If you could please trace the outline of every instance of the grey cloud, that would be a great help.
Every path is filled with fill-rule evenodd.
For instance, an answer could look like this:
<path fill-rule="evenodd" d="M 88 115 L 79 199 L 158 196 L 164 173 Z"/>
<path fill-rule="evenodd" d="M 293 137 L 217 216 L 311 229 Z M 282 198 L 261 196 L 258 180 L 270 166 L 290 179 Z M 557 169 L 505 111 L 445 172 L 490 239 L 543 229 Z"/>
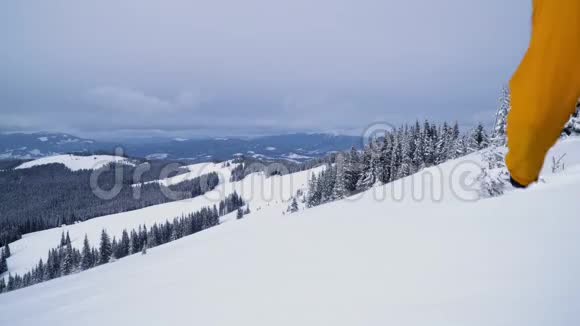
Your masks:
<path fill-rule="evenodd" d="M 530 0 L 440 0 L 322 0 L 318 1 L 226 0 L 204 1 L 174 0 L 115 0 L 87 1 L 59 0 L 49 1 L 19 0 L 0 3 L 0 128 L 16 130 L 35 129 L 101 134 L 127 133 L 185 133 L 214 135 L 268 133 L 309 130 L 353 130 L 376 120 L 403 122 L 425 117 L 469 122 L 486 117 L 481 112 L 493 111 L 499 91 L 514 69 L 527 45 L 530 15 Z"/>
<path fill-rule="evenodd" d="M 123 113 L 123 112 L 135 114 L 172 114 L 197 108 L 201 102 L 201 95 L 199 92 L 187 91 L 179 93 L 176 97 L 167 99 L 148 94 L 138 90 L 119 87 L 106 86 L 102 86 L 88 90 L 85 95 L 85 99 L 88 105 L 94 105 L 100 109 L 113 111 Z"/>

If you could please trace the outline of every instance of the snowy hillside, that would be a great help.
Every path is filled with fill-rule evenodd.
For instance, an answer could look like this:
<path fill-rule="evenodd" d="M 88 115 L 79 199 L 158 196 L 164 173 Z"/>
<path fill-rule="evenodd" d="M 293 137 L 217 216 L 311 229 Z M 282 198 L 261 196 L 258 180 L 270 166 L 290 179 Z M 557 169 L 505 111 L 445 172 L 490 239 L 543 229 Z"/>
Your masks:
<path fill-rule="evenodd" d="M 69 232 L 73 247 L 81 249 L 85 233 L 92 244 L 97 245 L 102 230 L 106 229 L 110 235 L 120 238 L 123 229 L 136 229 L 141 225 L 151 226 L 155 223 L 161 223 L 179 216 L 194 212 L 204 207 L 216 204 L 222 199 L 235 191 L 243 197 L 249 204 L 253 211 L 263 211 L 275 215 L 280 215 L 287 208 L 289 199 L 295 194 L 298 189 L 306 189 L 307 179 L 311 171 L 307 171 L 283 176 L 275 176 L 267 178 L 262 174 L 253 174 L 238 182 L 223 182 L 214 190 L 195 198 L 152 206 L 145 208 L 91 219 L 87 221 L 57 228 L 26 234 L 19 240 L 10 244 L 13 255 L 8 258 L 9 272 L 22 274 L 34 267 L 40 258 L 46 260 L 47 248 L 51 248 L 57 245 L 63 231 Z M 211 172 L 219 173 L 220 180 L 228 180 L 232 166 L 224 168 L 217 164 L 207 164 L 203 163 L 190 166 L 191 173 L 184 174 L 194 177 Z"/>
<path fill-rule="evenodd" d="M 56 245 L 62 230 L 69 230 L 75 246 L 79 247 L 85 232 L 94 244 L 103 226 L 117 236 L 123 228 L 158 221 L 201 207 L 236 189 L 250 202 L 252 213 L 242 220 L 235 220 L 151 250 L 145 255 L 135 255 L 83 272 L 0 295 L 0 325 L 113 325 L 124 324 L 157 325 L 393 325 L 574 325 L 580 324 L 580 219 L 573 213 L 580 208 L 580 139 L 567 139 L 549 153 L 541 182 L 524 191 L 514 190 L 500 197 L 480 201 L 470 183 L 478 169 L 479 153 L 449 162 L 387 185 L 376 187 L 358 196 L 291 214 L 283 214 L 289 197 L 306 184 L 309 171 L 287 176 L 266 178 L 255 174 L 240 182 L 230 183 L 202 197 L 99 218 L 67 227 L 30 234 L 13 244 L 8 266 L 18 271 L 28 268 L 44 253 L 47 244 Z M 564 155 L 565 171 L 551 174 L 550 158 Z"/>
<path fill-rule="evenodd" d="M 60 155 L 45 157 L 24 163 L 16 167 L 15 169 L 23 169 L 50 164 L 62 164 L 72 171 L 85 170 L 95 170 L 114 162 L 131 165 L 135 165 L 126 158 L 122 157 L 107 155 L 100 155 L 82 156 L 72 155 Z"/>
<path fill-rule="evenodd" d="M 226 182 L 230 180 L 231 175 L 232 171 L 238 164 L 231 161 L 216 163 L 200 163 L 189 165 L 182 167 L 188 170 L 188 172 L 179 175 L 158 180 L 155 181 L 145 182 L 145 184 L 152 182 L 157 182 L 165 186 L 169 186 L 177 184 L 186 181 L 191 180 L 202 175 L 212 173 L 217 173 L 220 178 L 220 182 Z"/>

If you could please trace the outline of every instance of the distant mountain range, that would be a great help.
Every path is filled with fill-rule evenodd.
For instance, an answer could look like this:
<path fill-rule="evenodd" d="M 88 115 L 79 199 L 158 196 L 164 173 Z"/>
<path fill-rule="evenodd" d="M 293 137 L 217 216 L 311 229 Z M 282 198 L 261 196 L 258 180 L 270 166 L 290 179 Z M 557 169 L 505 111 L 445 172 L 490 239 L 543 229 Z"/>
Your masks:
<path fill-rule="evenodd" d="M 244 155 L 259 158 L 284 159 L 294 161 L 303 161 L 322 156 L 330 152 L 347 149 L 354 145 L 360 147 L 361 137 L 317 133 L 313 134 L 301 133 L 258 137 L 254 138 L 218 138 L 186 139 L 180 138 L 164 140 L 156 140 L 139 144 L 103 142 L 79 137 L 63 133 L 13 133 L 11 134 L 0 134 L 0 159 L 34 159 L 42 157 L 66 153 L 77 152 L 95 153 L 102 152 L 112 152 L 117 145 L 123 147 L 127 155 L 152 159 L 158 159 L 200 161 L 223 160 L 239 155 Z"/>

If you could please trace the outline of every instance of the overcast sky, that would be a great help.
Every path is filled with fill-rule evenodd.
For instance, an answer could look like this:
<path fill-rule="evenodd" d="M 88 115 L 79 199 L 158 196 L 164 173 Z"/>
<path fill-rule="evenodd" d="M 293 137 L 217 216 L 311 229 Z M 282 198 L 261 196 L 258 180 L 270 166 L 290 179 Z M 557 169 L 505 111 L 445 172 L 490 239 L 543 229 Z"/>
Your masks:
<path fill-rule="evenodd" d="M 527 47 L 531 10 L 530 0 L 245 0 L 97 0 L 89 1 L 67 0 L 0 0 L 0 131 L 63 131 L 96 138 L 136 135 L 200 136 L 269 134 L 296 131 L 318 131 L 353 132 L 374 121 L 403 122 L 426 118 L 455 121 L 468 125 L 479 120 L 491 120 L 501 86 L 508 80 Z"/>

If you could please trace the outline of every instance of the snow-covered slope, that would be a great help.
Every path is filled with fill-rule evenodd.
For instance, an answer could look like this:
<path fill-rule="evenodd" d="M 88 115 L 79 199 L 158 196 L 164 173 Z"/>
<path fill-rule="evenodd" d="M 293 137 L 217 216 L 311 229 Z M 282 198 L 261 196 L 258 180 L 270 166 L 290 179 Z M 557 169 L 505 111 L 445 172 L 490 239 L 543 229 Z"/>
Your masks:
<path fill-rule="evenodd" d="M 232 171 L 238 164 L 231 161 L 227 161 L 218 163 L 207 162 L 209 163 L 199 163 L 185 166 L 184 168 L 189 171 L 186 173 L 180 174 L 176 176 L 166 178 L 154 181 L 145 182 L 145 184 L 153 182 L 157 182 L 165 186 L 169 186 L 177 184 L 186 181 L 191 180 L 202 175 L 212 173 L 216 173 L 220 178 L 220 182 L 228 182 L 230 179 Z"/>
<path fill-rule="evenodd" d="M 46 261 L 48 249 L 58 246 L 62 232 L 69 232 L 74 247 L 81 250 L 85 233 L 92 245 L 97 245 L 99 240 L 101 231 L 106 228 L 108 234 L 120 238 L 123 229 L 131 230 L 145 224 L 149 227 L 156 223 L 164 222 L 179 216 L 197 211 L 202 208 L 216 204 L 221 200 L 235 191 L 247 201 L 253 211 L 265 211 L 273 215 L 279 215 L 287 208 L 289 199 L 295 194 L 298 189 L 305 189 L 309 175 L 313 170 L 282 176 L 275 176 L 267 178 L 262 174 L 253 174 L 238 182 L 221 182 L 216 189 L 203 195 L 190 199 L 162 204 L 131 211 L 94 218 L 87 221 L 57 228 L 26 234 L 19 240 L 10 244 L 12 256 L 8 258 L 8 272 L 22 274 L 28 271 L 37 264 L 40 257 Z M 198 176 L 213 171 L 220 175 L 220 180 L 229 180 L 230 167 L 222 167 L 218 165 L 199 164 L 190 167 L 191 172 L 184 175 Z"/>
<path fill-rule="evenodd" d="M 433 325 L 576 325 L 580 322 L 580 218 L 574 213 L 580 209 L 580 140 L 570 139 L 559 144 L 547 157 L 565 155 L 567 170 L 552 176 L 548 162 L 544 170 L 544 181 L 524 191 L 514 190 L 499 198 L 474 201 L 467 172 L 476 170 L 477 154 L 427 170 L 421 176 L 435 176 L 413 188 L 419 177 L 410 177 L 389 185 L 377 187 L 357 197 L 282 216 L 280 200 L 265 201 L 265 196 L 252 196 L 252 213 L 242 220 L 237 220 L 150 250 L 147 255 L 135 255 L 77 274 L 61 278 L 0 296 L 0 325 L 110 325 L 129 324 L 152 325 Z M 240 191 L 246 195 L 281 185 L 284 193 L 283 176 L 262 180 L 263 187 L 251 192 Z M 420 200 L 412 191 L 431 187 L 444 193 L 441 201 L 427 194 Z M 249 179 L 235 184 L 240 190 L 252 184 Z M 13 259 L 27 249 L 13 246 Z M 57 241 L 61 233 L 58 229 L 52 237 Z M 192 203 L 197 199 L 165 205 Z M 384 201 L 375 199 L 384 193 Z M 302 172 L 302 182 L 309 172 Z"/>
<path fill-rule="evenodd" d="M 72 155 L 60 155 L 45 157 L 24 163 L 16 167 L 15 169 L 24 169 L 42 165 L 53 164 L 62 164 L 72 171 L 85 170 L 95 170 L 114 162 L 130 165 L 134 165 L 127 158 L 108 155 L 100 155 L 82 156 Z"/>

